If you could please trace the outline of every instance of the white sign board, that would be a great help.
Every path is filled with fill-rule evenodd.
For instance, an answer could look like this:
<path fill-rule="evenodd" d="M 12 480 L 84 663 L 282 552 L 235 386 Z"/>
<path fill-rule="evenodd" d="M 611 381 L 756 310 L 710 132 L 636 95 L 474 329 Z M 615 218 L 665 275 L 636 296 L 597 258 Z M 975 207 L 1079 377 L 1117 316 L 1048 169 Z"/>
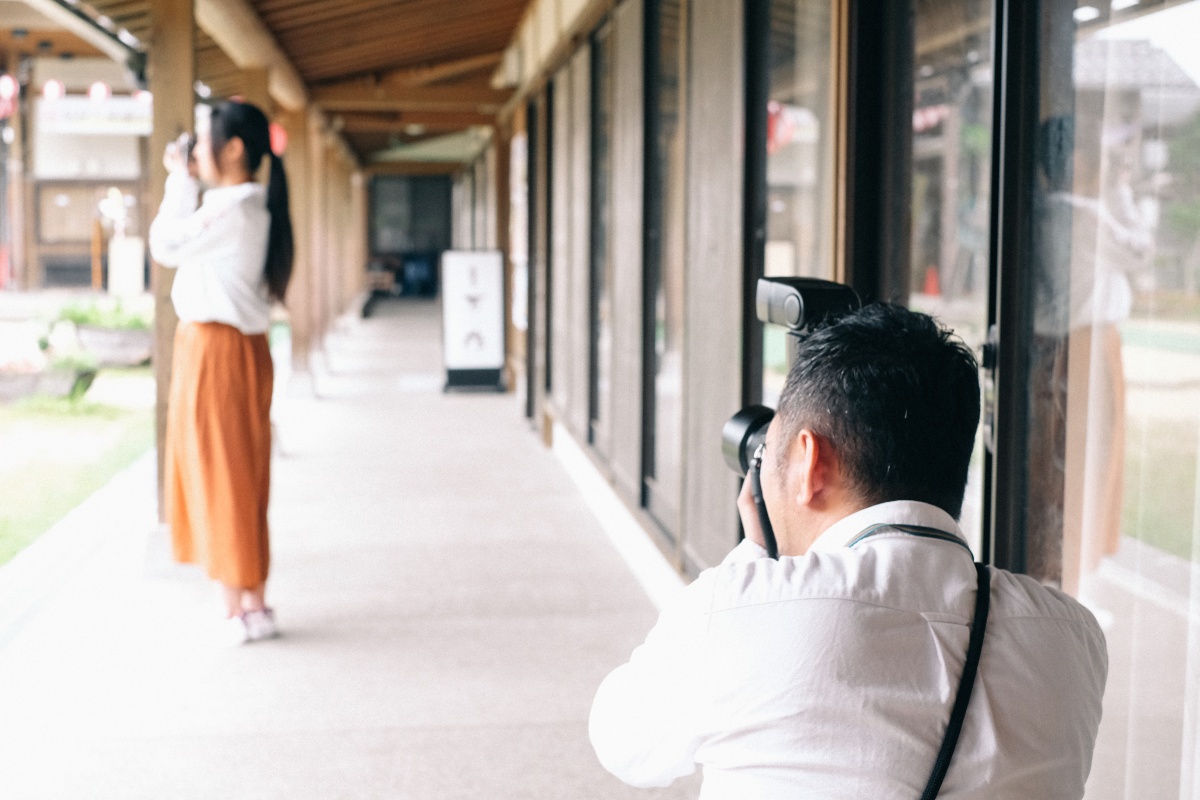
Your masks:
<path fill-rule="evenodd" d="M 444 360 L 448 371 L 467 370 L 471 371 L 502 370 L 504 360 L 503 257 L 499 251 L 445 251 L 441 260 L 443 307 Z"/>
<path fill-rule="evenodd" d="M 101 101 L 93 101 L 90 97 L 76 96 L 67 96 L 51 100 L 36 99 L 36 114 L 37 134 L 111 135 L 134 136 L 150 136 L 152 129 L 152 103 L 140 98 L 121 96 L 110 97 Z"/>

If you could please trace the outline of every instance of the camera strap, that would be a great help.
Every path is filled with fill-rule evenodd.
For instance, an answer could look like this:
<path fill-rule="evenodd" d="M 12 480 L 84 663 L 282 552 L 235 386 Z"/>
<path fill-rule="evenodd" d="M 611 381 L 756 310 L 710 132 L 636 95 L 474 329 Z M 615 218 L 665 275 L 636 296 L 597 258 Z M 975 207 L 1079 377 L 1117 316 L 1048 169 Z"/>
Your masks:
<path fill-rule="evenodd" d="M 944 737 L 931 775 L 920 800 L 933 800 L 937 797 L 949 767 L 962 728 L 977 672 L 985 634 L 990 602 L 990 572 L 986 565 L 976 562 L 977 592 L 974 612 L 967 652 L 958 690 Z M 851 547 L 881 531 L 900 531 L 908 535 L 951 542 L 960 545 L 970 553 L 969 547 L 958 537 L 948 532 L 923 526 L 885 523 L 872 526 L 863 531 L 846 545 Z"/>
<path fill-rule="evenodd" d="M 986 565 L 976 562 L 975 567 L 977 575 L 977 596 L 966 660 L 948 726 L 931 775 L 921 800 L 932 800 L 937 797 L 949 767 L 961 730 L 977 673 L 984 637 L 990 602 L 990 572 Z"/>

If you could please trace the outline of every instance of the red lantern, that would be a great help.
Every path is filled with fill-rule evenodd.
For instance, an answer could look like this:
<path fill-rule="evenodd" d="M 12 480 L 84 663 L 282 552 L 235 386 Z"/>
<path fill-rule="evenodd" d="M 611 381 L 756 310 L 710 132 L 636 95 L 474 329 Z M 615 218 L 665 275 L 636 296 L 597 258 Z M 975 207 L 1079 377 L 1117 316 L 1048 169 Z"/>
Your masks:
<path fill-rule="evenodd" d="M 269 128 L 270 146 L 273 153 L 277 156 L 282 157 L 286 151 L 288 143 L 288 135 L 286 129 L 277 123 L 270 123 Z"/>
<path fill-rule="evenodd" d="M 5 119 L 13 115 L 16 110 L 18 100 L 19 88 L 19 84 L 13 76 L 5 74 L 0 76 L 0 120 Z"/>

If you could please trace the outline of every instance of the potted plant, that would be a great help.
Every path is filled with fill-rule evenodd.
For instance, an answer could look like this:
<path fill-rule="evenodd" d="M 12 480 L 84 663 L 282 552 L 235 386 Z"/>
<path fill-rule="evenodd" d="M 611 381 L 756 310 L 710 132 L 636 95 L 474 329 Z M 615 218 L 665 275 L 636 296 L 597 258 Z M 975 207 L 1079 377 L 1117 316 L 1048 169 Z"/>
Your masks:
<path fill-rule="evenodd" d="M 147 306 L 143 309 L 127 309 L 121 299 L 114 302 L 95 301 L 67 306 L 60 314 L 60 319 L 74 323 L 81 346 L 95 358 L 99 366 L 132 366 L 146 363 L 151 357 L 153 345 L 153 306 Z"/>
<path fill-rule="evenodd" d="M 48 367 L 40 373 L 36 391 L 40 394 L 68 399 L 73 403 L 82 398 L 92 384 L 98 372 L 98 367 L 95 357 L 88 353 L 80 351 L 66 355 L 54 356 L 48 359 Z"/>

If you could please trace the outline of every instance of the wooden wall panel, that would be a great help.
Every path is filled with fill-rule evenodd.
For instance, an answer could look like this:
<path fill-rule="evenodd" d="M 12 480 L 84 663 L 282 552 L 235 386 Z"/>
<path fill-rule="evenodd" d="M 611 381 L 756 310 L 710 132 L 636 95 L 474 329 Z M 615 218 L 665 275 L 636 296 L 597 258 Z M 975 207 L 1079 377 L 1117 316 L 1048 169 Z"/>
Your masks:
<path fill-rule="evenodd" d="M 691 0 L 691 84 L 704 90 L 690 93 L 688 119 L 688 210 L 687 275 L 685 283 L 684 458 L 685 474 L 683 519 L 685 566 L 690 573 L 719 562 L 737 541 L 736 479 L 724 464 L 720 448 L 721 425 L 739 408 L 741 384 L 742 199 L 743 191 L 742 145 L 744 110 L 742 36 L 730 36 L 730 31 L 742 31 L 741 4 L 717 0 Z"/>
<path fill-rule="evenodd" d="M 572 294 L 570 262 L 571 258 L 571 203 L 573 196 L 571 181 L 572 82 L 569 65 L 560 70 L 554 79 L 553 104 L 553 148 L 551 168 L 552 193 L 550 215 L 550 270 L 551 278 L 550 317 L 552 326 L 551 339 L 551 394 L 557 419 L 566 421 L 570 405 L 571 385 L 571 300 Z"/>
<path fill-rule="evenodd" d="M 643 55 L 643 0 L 626 0 L 614 12 L 614 40 L 612 176 L 613 227 L 610 252 L 613 260 L 612 310 L 613 330 L 611 471 L 618 489 L 634 502 L 640 499 L 641 482 L 642 412 L 642 272 L 644 127 L 642 71 Z"/>
<path fill-rule="evenodd" d="M 570 249 L 570 325 L 571 329 L 569 406 L 567 416 L 571 428 L 581 442 L 587 442 L 589 423 L 590 374 L 590 164 L 590 62 L 591 52 L 590 45 L 584 44 L 571 59 L 571 178 L 571 194 L 568 200 L 571 218 Z"/>

